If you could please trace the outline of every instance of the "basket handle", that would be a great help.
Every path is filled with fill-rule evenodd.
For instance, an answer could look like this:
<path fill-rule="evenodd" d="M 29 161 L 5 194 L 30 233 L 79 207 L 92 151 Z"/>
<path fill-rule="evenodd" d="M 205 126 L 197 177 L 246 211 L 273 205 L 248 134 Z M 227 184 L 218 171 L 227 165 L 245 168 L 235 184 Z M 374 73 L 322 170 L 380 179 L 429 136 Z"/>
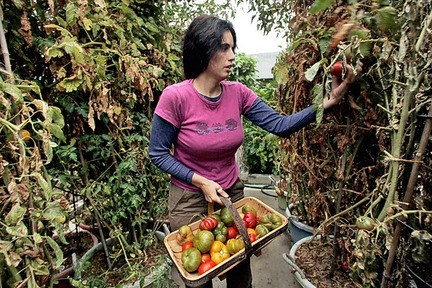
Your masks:
<path fill-rule="evenodd" d="M 240 234 L 242 237 L 245 244 L 245 253 L 247 257 L 251 256 L 253 252 L 252 248 L 252 244 L 248 235 L 246 227 L 244 225 L 243 221 L 240 216 L 237 210 L 229 199 L 224 197 L 220 197 L 221 200 L 224 205 L 228 208 L 232 215 L 235 223 L 238 229 Z"/>

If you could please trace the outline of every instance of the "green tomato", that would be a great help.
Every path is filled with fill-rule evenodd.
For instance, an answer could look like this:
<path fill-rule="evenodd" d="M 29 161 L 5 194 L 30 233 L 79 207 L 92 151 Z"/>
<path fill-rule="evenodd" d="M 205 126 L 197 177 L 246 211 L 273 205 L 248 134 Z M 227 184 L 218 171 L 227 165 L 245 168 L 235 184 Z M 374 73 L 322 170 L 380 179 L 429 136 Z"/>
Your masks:
<path fill-rule="evenodd" d="M 210 249 L 212 245 L 214 240 L 214 236 L 213 233 L 207 230 L 202 230 L 197 233 L 193 239 L 193 243 L 195 248 L 196 248 L 202 253 L 207 253 Z"/>
<path fill-rule="evenodd" d="M 261 224 L 267 227 L 269 230 L 270 231 L 275 229 L 282 225 L 282 219 L 279 215 L 272 213 L 268 213 L 270 214 L 266 214 L 261 220 Z"/>
<path fill-rule="evenodd" d="M 197 248 L 191 247 L 183 251 L 181 259 L 182 259 L 183 266 L 187 272 L 191 273 L 196 271 L 200 265 L 201 263 L 201 253 Z"/>
<path fill-rule="evenodd" d="M 227 207 L 223 207 L 220 213 L 222 222 L 228 227 L 235 225 L 234 224 L 234 219 L 231 213 Z"/>
<path fill-rule="evenodd" d="M 366 230 L 370 231 L 374 229 L 376 224 L 374 220 L 372 218 L 365 216 L 361 216 L 357 218 L 356 223 L 357 228 L 361 230 Z"/>
<path fill-rule="evenodd" d="M 226 242 L 228 233 L 228 229 L 223 222 L 219 222 L 215 228 L 212 232 L 214 235 L 216 240 L 220 241 L 224 243 Z"/>
<path fill-rule="evenodd" d="M 245 247 L 243 240 L 237 239 L 229 239 L 226 245 L 231 256 L 235 254 L 241 250 Z"/>
<path fill-rule="evenodd" d="M 269 229 L 264 225 L 262 224 L 258 224 L 260 225 L 257 225 L 255 229 L 256 233 L 256 235 L 258 239 L 263 237 L 267 234 L 269 233 Z"/>

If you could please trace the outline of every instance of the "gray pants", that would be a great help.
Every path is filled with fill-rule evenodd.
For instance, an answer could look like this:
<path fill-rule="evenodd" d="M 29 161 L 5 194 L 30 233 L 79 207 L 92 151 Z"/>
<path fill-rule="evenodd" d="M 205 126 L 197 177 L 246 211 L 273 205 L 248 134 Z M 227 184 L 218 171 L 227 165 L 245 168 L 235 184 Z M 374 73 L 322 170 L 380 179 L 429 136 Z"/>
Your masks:
<path fill-rule="evenodd" d="M 199 192 L 193 192 L 185 190 L 174 185 L 171 185 L 169 195 L 169 219 L 171 231 L 175 231 L 182 225 L 192 223 L 199 220 L 197 215 L 201 214 L 208 215 L 208 203 L 205 199 L 203 193 Z M 248 258 L 226 273 L 227 288 L 248 288 L 252 286 L 252 275 L 250 267 L 250 259 Z M 225 190 L 230 197 L 232 202 L 236 202 L 244 197 L 244 185 L 239 178 L 232 187 Z M 204 287 L 208 288 L 213 286 L 210 280 Z M 215 211 L 222 208 L 215 204 Z"/>

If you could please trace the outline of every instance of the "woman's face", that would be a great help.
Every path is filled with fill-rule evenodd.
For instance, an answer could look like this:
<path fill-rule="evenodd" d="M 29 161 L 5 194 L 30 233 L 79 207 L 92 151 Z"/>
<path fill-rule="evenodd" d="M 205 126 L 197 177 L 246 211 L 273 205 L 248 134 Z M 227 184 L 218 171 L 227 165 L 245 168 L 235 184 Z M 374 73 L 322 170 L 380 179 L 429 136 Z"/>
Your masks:
<path fill-rule="evenodd" d="M 219 81 L 225 80 L 229 75 L 231 71 L 232 65 L 235 58 L 234 47 L 234 43 L 233 38 L 231 32 L 227 31 L 223 34 L 222 42 L 219 51 L 215 53 L 210 60 L 207 69 L 203 72 Z"/>

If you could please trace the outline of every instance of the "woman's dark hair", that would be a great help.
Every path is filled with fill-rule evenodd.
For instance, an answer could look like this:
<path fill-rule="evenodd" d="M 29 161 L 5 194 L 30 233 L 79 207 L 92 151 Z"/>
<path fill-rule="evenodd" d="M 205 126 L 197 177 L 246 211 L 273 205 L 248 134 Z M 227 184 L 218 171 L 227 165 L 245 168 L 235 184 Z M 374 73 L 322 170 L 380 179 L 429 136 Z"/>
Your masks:
<path fill-rule="evenodd" d="M 183 45 L 183 59 L 184 75 L 186 79 L 191 79 L 195 78 L 207 68 L 210 60 L 216 52 L 220 50 L 224 33 L 227 31 L 231 32 L 234 43 L 234 50 L 236 47 L 236 36 L 235 31 L 231 22 L 217 18 L 218 17 L 207 15 L 201 15 L 196 17 L 189 26 L 185 34 Z"/>

